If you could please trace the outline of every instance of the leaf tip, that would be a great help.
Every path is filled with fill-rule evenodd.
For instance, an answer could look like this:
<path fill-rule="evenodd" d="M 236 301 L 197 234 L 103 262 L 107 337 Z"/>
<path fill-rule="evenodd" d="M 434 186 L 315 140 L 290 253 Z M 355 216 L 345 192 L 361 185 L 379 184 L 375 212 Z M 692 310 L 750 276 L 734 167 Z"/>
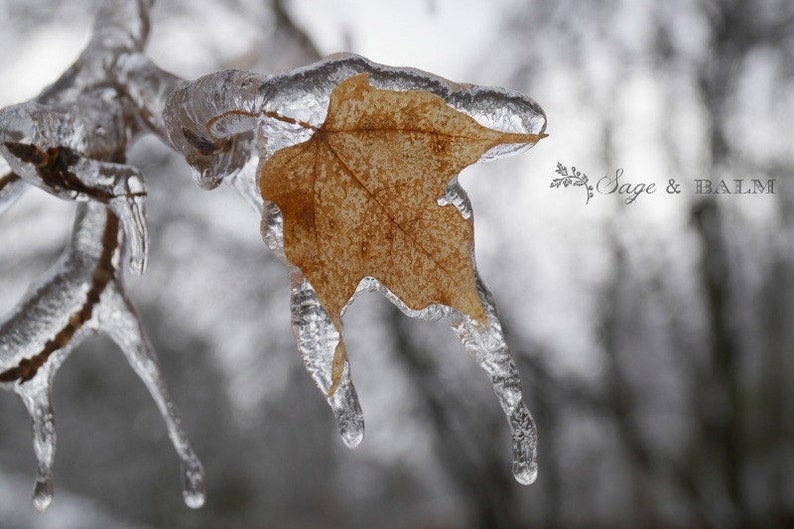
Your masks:
<path fill-rule="evenodd" d="M 327 397 L 333 397 L 337 390 L 341 381 L 343 375 L 346 358 L 346 354 L 344 345 L 342 341 L 341 332 L 340 333 L 340 338 L 335 348 L 331 373 L 331 384 L 327 392 Z"/>

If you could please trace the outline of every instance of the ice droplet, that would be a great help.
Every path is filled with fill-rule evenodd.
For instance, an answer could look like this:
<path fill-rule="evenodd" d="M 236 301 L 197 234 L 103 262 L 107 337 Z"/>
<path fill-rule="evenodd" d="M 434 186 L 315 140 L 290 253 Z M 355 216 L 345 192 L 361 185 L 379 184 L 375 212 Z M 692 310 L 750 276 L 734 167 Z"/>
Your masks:
<path fill-rule="evenodd" d="M 517 482 L 523 485 L 531 485 L 537 478 L 538 474 L 537 463 L 533 462 L 515 461 L 513 464 L 513 474 Z"/>
<path fill-rule="evenodd" d="M 513 440 L 513 466 L 512 471 L 516 480 L 523 485 L 529 485 L 537 479 L 538 471 L 537 458 L 537 434 L 534 422 L 527 409 L 522 405 L 517 411 L 514 417 L 510 416 L 511 429 Z"/>
<path fill-rule="evenodd" d="M 344 379 L 335 392 L 329 399 L 329 403 L 335 415 L 339 429 L 340 435 L 348 448 L 355 448 L 360 444 L 364 437 L 365 428 L 364 423 L 363 414 L 354 388 L 348 377 Z"/>
<path fill-rule="evenodd" d="M 39 481 L 37 480 L 34 488 L 33 499 L 35 508 L 40 512 L 44 512 L 53 500 L 54 494 L 52 481 Z"/>
<path fill-rule="evenodd" d="M 188 461 L 183 466 L 183 497 L 187 506 L 193 509 L 197 509 L 203 506 L 205 501 L 206 496 L 203 467 L 198 459 L 193 454 Z"/>

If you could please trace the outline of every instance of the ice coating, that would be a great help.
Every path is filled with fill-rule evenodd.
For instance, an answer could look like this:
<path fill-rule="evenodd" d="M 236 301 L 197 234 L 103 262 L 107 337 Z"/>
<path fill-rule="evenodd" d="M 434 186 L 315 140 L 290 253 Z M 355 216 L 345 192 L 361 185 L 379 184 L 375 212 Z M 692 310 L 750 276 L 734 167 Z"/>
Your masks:
<path fill-rule="evenodd" d="M 198 185 L 205 189 L 214 189 L 225 178 L 233 175 L 243 167 L 250 158 L 254 149 L 253 134 L 258 120 L 244 114 L 256 115 L 263 102 L 257 95 L 261 76 L 240 71 L 233 71 L 219 72 L 179 86 L 168 97 L 164 114 L 164 120 L 169 139 L 176 149 L 196 171 L 195 178 Z M 234 116 L 243 116 L 247 131 L 222 132 L 213 137 L 207 129 L 207 124 L 230 110 L 235 110 Z M 225 121 L 228 125 L 242 125 L 241 120 L 232 118 Z M 200 98 L 202 104 L 196 104 L 196 98 Z"/>
<path fill-rule="evenodd" d="M 469 115 L 486 127 L 505 132 L 543 134 L 547 120 L 540 106 L 528 97 L 508 89 L 455 83 L 438 76 L 412 68 L 399 68 L 377 64 L 363 57 L 351 54 L 339 54 L 308 66 L 271 76 L 237 70 L 231 70 L 213 73 L 181 85 L 169 96 L 165 112 L 165 120 L 169 138 L 174 146 L 197 171 L 200 185 L 207 188 L 213 187 L 244 164 L 248 154 L 235 143 L 235 136 L 250 131 L 258 131 L 258 150 L 260 159 L 265 160 L 276 150 L 305 141 L 313 132 L 297 123 L 291 124 L 272 117 L 278 115 L 319 127 L 325 119 L 331 91 L 343 80 L 361 73 L 368 73 L 370 83 L 377 88 L 396 90 L 422 90 L 438 95 L 452 107 Z M 508 144 L 495 147 L 483 156 L 481 162 L 528 149 L 531 145 Z"/>
<path fill-rule="evenodd" d="M 154 132 L 165 140 L 165 131 L 161 116 L 166 96 L 179 82 L 177 78 L 159 69 L 140 53 L 148 36 L 149 20 L 148 11 L 153 2 L 148 0 L 106 0 L 99 9 L 89 44 L 72 66 L 54 83 L 32 100 L 0 109 L 0 155 L 8 162 L 14 175 L 26 183 L 40 188 L 62 199 L 79 201 L 94 200 L 108 205 L 120 219 L 128 236 L 130 269 L 141 275 L 146 269 L 148 238 L 144 214 L 145 185 L 138 171 L 124 163 L 127 148 L 143 132 Z M 0 211 L 8 207 L 26 187 L 12 181 L 7 190 L 0 179 Z"/>
<path fill-rule="evenodd" d="M 94 200 L 107 204 L 120 218 L 130 236 L 130 267 L 135 273 L 142 274 L 146 265 L 147 234 L 144 218 L 144 199 L 146 193 L 142 177 L 137 169 L 118 162 L 123 159 L 129 137 L 116 133 L 123 124 L 124 106 L 112 100 L 116 95 L 114 89 L 97 89 L 73 104 L 64 104 L 52 107 L 34 101 L 4 108 L 0 112 L 0 153 L 8 162 L 14 173 L 27 183 L 43 189 L 60 198 L 79 201 Z"/>
<path fill-rule="evenodd" d="M 544 112 L 534 101 L 516 92 L 504 89 L 460 84 L 412 68 L 397 68 L 376 64 L 360 56 L 343 54 L 285 73 L 269 76 L 234 70 L 211 74 L 180 86 L 169 97 L 165 112 L 165 123 L 172 144 L 196 170 L 198 184 L 207 189 L 217 186 L 226 178 L 233 178 L 238 189 L 253 203 L 260 199 L 257 185 L 238 185 L 244 168 L 253 154 L 245 150 L 254 148 L 247 135 L 256 132 L 256 146 L 260 167 L 279 149 L 307 141 L 325 120 L 331 92 L 342 81 L 360 73 L 367 73 L 370 84 L 377 88 L 400 91 L 421 90 L 437 95 L 453 108 L 470 116 L 483 125 L 499 131 L 543 135 L 546 123 Z M 443 321 L 454 329 L 464 346 L 488 375 L 511 428 L 513 441 L 513 473 L 519 483 L 530 484 L 537 476 L 537 436 L 534 422 L 522 399 L 518 372 L 507 347 L 490 293 L 479 278 L 474 264 L 478 291 L 486 310 L 487 322 L 483 325 L 449 307 L 432 305 L 420 311 L 412 310 L 374 278 L 364 277 L 350 302 L 362 292 L 375 291 L 382 293 L 405 314 L 414 318 Z M 283 240 L 283 218 L 276 204 L 265 201 L 262 222 L 263 239 L 289 270 L 292 284 L 291 306 L 293 327 L 305 365 L 336 415 L 340 431 L 348 445 L 351 423 L 363 434 L 363 421 L 346 359 L 338 388 L 331 385 L 335 348 L 343 345 L 340 322 L 336 324 L 320 303 L 315 291 L 300 270 L 286 259 Z M 471 204 L 454 176 L 445 194 L 437 200 L 440 205 L 453 204 L 465 219 L 472 221 Z M 528 149 L 532 143 L 497 145 L 482 156 L 479 161 L 487 161 Z"/>
<path fill-rule="evenodd" d="M 146 267 L 148 240 L 144 209 L 146 189 L 142 173 L 125 162 L 128 147 L 143 133 L 151 132 L 166 140 L 162 113 L 167 95 L 180 80 L 161 70 L 141 54 L 148 34 L 151 0 L 105 0 L 96 16 L 91 41 L 75 63 L 52 85 L 30 101 L 0 109 L 0 154 L 10 165 L 0 175 L 0 213 L 10 207 L 24 191 L 34 185 L 58 197 L 79 202 L 71 242 L 59 261 L 32 285 L 21 301 L 0 320 L 0 386 L 20 395 L 33 422 L 33 444 L 38 465 L 33 504 L 43 511 L 53 498 L 52 466 L 56 440 L 51 398 L 52 379 L 64 359 L 89 334 L 102 331 L 115 341 L 156 402 L 182 466 L 183 495 L 187 505 L 196 508 L 204 504 L 204 471 L 185 434 L 177 409 L 166 390 L 155 355 L 132 305 L 124 293 L 120 263 L 125 254 L 122 245 L 127 240 L 130 269 L 141 275 Z"/>
<path fill-rule="evenodd" d="M 8 172 L 0 176 L 0 214 L 1 214 L 13 205 L 22 195 L 28 186 L 19 176 L 12 172 Z"/>
<path fill-rule="evenodd" d="M 291 312 L 293 329 L 301 355 L 307 370 L 324 395 L 336 418 L 340 434 L 347 446 L 354 447 L 360 443 L 364 435 L 363 415 L 351 377 L 349 361 L 345 360 L 341 382 L 337 386 L 335 391 L 331 392 L 332 382 L 332 368 L 334 351 L 341 338 L 339 333 L 323 307 L 319 302 L 314 291 L 300 273 L 291 274 Z"/>
<path fill-rule="evenodd" d="M 197 507 L 203 503 L 204 490 L 202 466 L 195 454 L 185 433 L 176 407 L 165 387 L 155 354 L 150 345 L 134 308 L 124 292 L 120 267 L 123 239 L 120 224 L 113 213 L 103 205 L 95 202 L 79 204 L 70 244 L 56 264 L 29 289 L 20 303 L 0 321 L 0 384 L 5 389 L 15 391 L 23 400 L 33 422 L 34 448 L 38 464 L 34 501 L 37 508 L 44 510 L 52 499 L 52 465 L 55 448 L 55 430 L 51 399 L 52 380 L 57 370 L 66 357 L 91 333 L 102 332 L 108 335 L 120 348 L 153 397 L 166 423 L 169 435 L 182 464 L 185 499 L 189 506 Z"/>

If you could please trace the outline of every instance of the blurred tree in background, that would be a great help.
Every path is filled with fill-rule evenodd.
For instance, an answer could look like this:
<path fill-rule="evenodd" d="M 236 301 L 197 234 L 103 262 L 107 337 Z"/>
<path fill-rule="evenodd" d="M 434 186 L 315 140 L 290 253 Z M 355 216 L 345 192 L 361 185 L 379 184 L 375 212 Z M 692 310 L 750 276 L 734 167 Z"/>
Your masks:
<path fill-rule="evenodd" d="M 149 55 L 161 66 L 187 79 L 228 67 L 271 72 L 307 63 L 334 51 L 357 51 L 378 62 L 423 68 L 456 80 L 514 88 L 536 99 L 548 114 L 550 136 L 526 156 L 468 170 L 460 177 L 474 204 L 479 269 L 494 293 L 541 437 L 539 481 L 527 488 L 511 480 L 509 434 L 488 383 L 451 334 L 435 325 L 405 319 L 374 295 L 357 301 L 346 316 L 346 336 L 367 421 L 367 438 L 355 452 L 344 448 L 323 399 L 304 374 L 290 332 L 286 273 L 260 242 L 258 215 L 229 189 L 203 193 L 193 183 L 187 166 L 156 140 L 140 142 L 131 158 L 148 178 L 151 261 L 146 276 L 128 281 L 191 437 L 208 470 L 208 503 L 201 511 L 188 511 L 181 501 L 167 434 L 145 390 L 111 342 L 92 338 L 67 361 L 55 386 L 60 446 L 55 468 L 58 497 L 46 515 L 35 513 L 28 499 L 34 468 L 27 417 L 16 398 L 0 398 L 0 527 L 251 528 L 259 527 L 506 528 L 785 528 L 794 525 L 794 132 L 794 4 L 786 0 L 616 1 L 379 2 L 371 4 L 344 0 L 326 6 L 302 0 L 161 1 L 154 11 Z M 0 106 L 30 98 L 66 68 L 84 45 L 97 2 L 70 4 L 46 0 L 5 0 L 0 7 Z M 12 307 L 29 282 L 54 262 L 67 237 L 74 207 L 33 190 L 0 218 L 0 311 Z M 594 180 L 623 168 L 625 181 L 655 183 L 659 191 L 627 205 L 614 195 L 597 194 L 587 206 L 578 192 L 549 189 L 557 162 L 582 169 Z M 695 179 L 741 179 L 775 180 L 773 195 L 697 195 Z M 679 196 L 662 192 L 670 178 L 683 185 Z"/>

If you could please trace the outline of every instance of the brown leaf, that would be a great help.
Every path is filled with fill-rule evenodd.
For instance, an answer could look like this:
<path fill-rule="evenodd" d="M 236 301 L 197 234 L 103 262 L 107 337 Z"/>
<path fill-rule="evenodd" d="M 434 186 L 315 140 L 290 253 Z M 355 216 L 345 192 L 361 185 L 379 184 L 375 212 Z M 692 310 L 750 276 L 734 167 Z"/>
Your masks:
<path fill-rule="evenodd" d="M 428 92 L 383 90 L 370 86 L 367 73 L 343 80 L 332 92 L 325 122 L 308 141 L 276 151 L 264 165 L 258 178 L 263 199 L 275 202 L 284 216 L 284 248 L 287 259 L 300 269 L 316 291 L 319 300 L 339 330 L 339 315 L 363 277 L 373 276 L 413 310 L 421 310 L 434 303 L 448 306 L 484 324 L 486 314 L 476 286 L 472 253 L 473 227 L 453 205 L 439 206 L 436 201 L 443 196 L 451 179 L 496 145 L 508 143 L 536 143 L 543 135 L 498 132 L 480 125 L 473 118 L 448 106 L 442 98 Z M 339 346 L 334 363 L 334 387 L 340 376 L 345 351 Z"/>

